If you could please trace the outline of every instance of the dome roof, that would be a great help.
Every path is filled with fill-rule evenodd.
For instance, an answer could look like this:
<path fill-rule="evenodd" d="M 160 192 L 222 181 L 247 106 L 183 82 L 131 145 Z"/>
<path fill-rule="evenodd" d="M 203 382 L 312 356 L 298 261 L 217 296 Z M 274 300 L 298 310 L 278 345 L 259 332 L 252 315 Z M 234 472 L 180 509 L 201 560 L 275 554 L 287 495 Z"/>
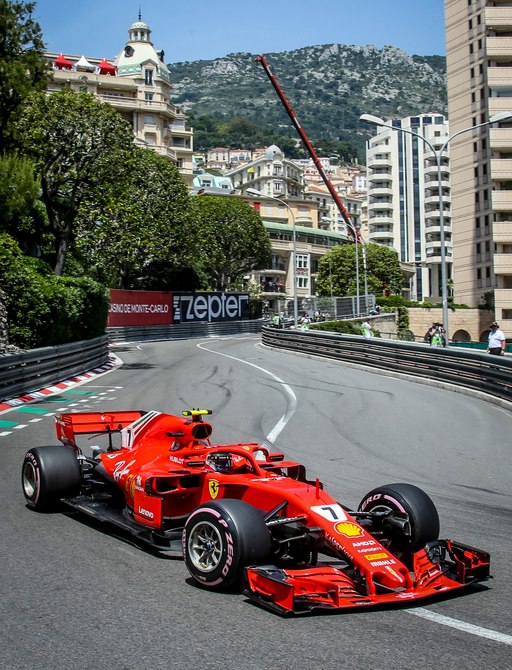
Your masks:
<path fill-rule="evenodd" d="M 147 24 L 141 20 L 139 15 L 139 20 L 133 23 L 129 30 L 129 38 L 124 48 L 117 56 L 115 60 L 115 65 L 118 69 L 118 76 L 132 76 L 141 72 L 141 68 L 142 64 L 146 64 L 150 61 L 153 62 L 159 75 L 168 82 L 170 82 L 170 74 L 166 65 L 163 61 L 163 52 L 157 52 L 151 40 L 151 30 Z"/>
<path fill-rule="evenodd" d="M 273 159 L 275 158 L 281 159 L 285 158 L 281 150 L 277 145 L 273 144 L 266 149 L 265 156 L 266 159 Z"/>
<path fill-rule="evenodd" d="M 148 25 L 144 22 L 138 20 L 131 25 L 130 30 L 141 30 L 139 29 L 146 30 L 150 30 Z"/>

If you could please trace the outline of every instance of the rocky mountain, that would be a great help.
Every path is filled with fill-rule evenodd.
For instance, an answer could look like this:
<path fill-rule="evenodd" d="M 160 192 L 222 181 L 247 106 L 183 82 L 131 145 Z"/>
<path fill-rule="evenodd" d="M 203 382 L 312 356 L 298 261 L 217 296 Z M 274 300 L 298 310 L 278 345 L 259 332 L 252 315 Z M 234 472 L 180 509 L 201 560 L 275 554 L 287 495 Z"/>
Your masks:
<path fill-rule="evenodd" d="M 444 57 L 410 55 L 396 47 L 353 46 L 329 44 L 308 47 L 286 52 L 265 54 L 266 59 L 302 125 L 311 139 L 326 138 L 363 144 L 368 132 L 358 125 L 359 114 L 369 113 L 385 118 L 435 112 L 447 114 L 447 101 Z M 173 104 L 196 116 L 205 115 L 215 119 L 232 119 L 238 116 L 246 117 L 260 128 L 278 130 L 288 137 L 296 133 L 263 68 L 251 53 L 234 53 L 218 59 L 169 64 L 174 90 Z"/>

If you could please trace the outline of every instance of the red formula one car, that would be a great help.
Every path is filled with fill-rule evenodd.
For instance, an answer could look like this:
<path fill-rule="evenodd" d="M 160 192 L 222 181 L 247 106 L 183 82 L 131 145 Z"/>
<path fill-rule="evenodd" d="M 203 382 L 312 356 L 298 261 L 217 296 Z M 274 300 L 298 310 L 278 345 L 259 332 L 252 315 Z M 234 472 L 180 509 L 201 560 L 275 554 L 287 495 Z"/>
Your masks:
<path fill-rule="evenodd" d="M 364 496 L 357 510 L 349 509 L 327 493 L 319 480 L 308 480 L 304 466 L 255 443 L 216 445 L 209 442 L 213 427 L 203 419 L 209 410 L 191 410 L 177 416 L 155 412 L 69 413 L 56 416 L 57 435 L 63 446 L 34 447 L 27 452 L 22 467 L 22 486 L 28 506 L 40 510 L 60 501 L 97 519 L 120 528 L 158 551 L 181 552 L 192 577 L 205 588 L 222 589 L 245 587 L 248 597 L 283 615 L 409 602 L 444 594 L 489 578 L 489 554 L 451 540 L 438 540 L 439 518 L 432 500 L 421 489 L 403 482 L 377 487 Z M 78 438 L 86 434 L 100 436 L 102 444 L 89 449 L 89 456 L 78 445 Z"/>

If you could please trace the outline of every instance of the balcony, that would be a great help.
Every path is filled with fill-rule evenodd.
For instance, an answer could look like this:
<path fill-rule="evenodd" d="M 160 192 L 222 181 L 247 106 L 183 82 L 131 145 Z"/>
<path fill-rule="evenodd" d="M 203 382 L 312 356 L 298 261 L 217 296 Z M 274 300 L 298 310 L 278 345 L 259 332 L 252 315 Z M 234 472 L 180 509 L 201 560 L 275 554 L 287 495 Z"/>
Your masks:
<path fill-rule="evenodd" d="M 496 128 L 490 127 L 490 143 L 492 149 L 500 151 L 512 151 L 512 129 L 508 128 Z M 510 98 L 503 98 L 499 100 L 507 100 L 509 109 L 512 111 L 512 97 Z M 496 100 L 494 97 L 489 100 Z"/>
<path fill-rule="evenodd" d="M 512 159 L 491 159 L 491 178 L 496 181 L 507 180 L 507 181 L 512 180 Z"/>
<path fill-rule="evenodd" d="M 368 190 L 369 196 L 393 196 L 393 189 L 387 186 L 381 185 L 375 185 L 371 186 Z"/>
<path fill-rule="evenodd" d="M 492 193 L 492 210 L 497 211 L 512 212 L 512 190 L 493 190 Z"/>
<path fill-rule="evenodd" d="M 368 182 L 392 182 L 393 180 L 391 173 L 385 172 L 378 172 L 372 173 L 370 172 L 367 177 Z"/>
<path fill-rule="evenodd" d="M 386 240 L 386 241 L 394 239 L 394 235 L 392 230 L 386 230 L 372 231 L 370 227 L 368 237 L 369 240 L 373 241 L 377 239 L 382 240 Z"/>
<path fill-rule="evenodd" d="M 393 227 L 394 221 L 392 216 L 382 215 L 378 215 L 369 218 L 368 223 L 369 227 L 380 225 L 389 225 Z"/>
<path fill-rule="evenodd" d="M 486 54 L 487 58 L 495 60 L 512 60 L 512 41 L 510 37 L 494 36 L 488 36 L 486 39 Z"/>
<path fill-rule="evenodd" d="M 495 29 L 512 28 L 512 15 L 510 10 L 510 6 L 504 5 L 503 6 L 487 7 L 485 9 L 485 23 L 488 28 Z"/>
<path fill-rule="evenodd" d="M 368 203 L 368 212 L 378 212 L 382 211 L 382 215 L 385 215 L 384 212 L 393 211 L 393 202 L 377 202 L 373 203 Z"/>
<path fill-rule="evenodd" d="M 392 167 L 392 160 L 390 156 L 384 157 L 383 155 L 379 158 L 375 158 L 368 156 L 368 169 L 373 169 L 379 167 Z"/>
<path fill-rule="evenodd" d="M 440 199 L 438 194 L 434 195 L 426 195 L 424 201 L 425 205 L 433 204 L 434 205 L 439 204 Z M 442 197 L 442 202 L 446 205 L 451 203 L 451 196 L 446 194 L 445 193 Z"/>
<path fill-rule="evenodd" d="M 497 275 L 512 275 L 512 254 L 494 253 L 494 273 Z"/>
<path fill-rule="evenodd" d="M 489 116 L 492 116 L 501 112 L 512 112 L 512 97 L 504 97 L 489 97 L 488 102 Z M 490 129 L 491 137 L 497 133 L 498 139 L 503 132 L 510 136 L 511 132 L 510 129 L 491 127 Z M 512 88 L 511 82 L 509 82 L 508 88 Z"/>
<path fill-rule="evenodd" d="M 510 220 L 505 222 L 493 222 L 493 239 L 495 243 L 500 244 L 512 244 L 512 212 L 511 215 Z"/>
<path fill-rule="evenodd" d="M 510 84 L 512 80 L 512 67 L 490 67 L 487 69 L 488 81 L 488 86 L 491 88 L 510 88 Z M 502 111 L 508 111 L 507 109 Z"/>

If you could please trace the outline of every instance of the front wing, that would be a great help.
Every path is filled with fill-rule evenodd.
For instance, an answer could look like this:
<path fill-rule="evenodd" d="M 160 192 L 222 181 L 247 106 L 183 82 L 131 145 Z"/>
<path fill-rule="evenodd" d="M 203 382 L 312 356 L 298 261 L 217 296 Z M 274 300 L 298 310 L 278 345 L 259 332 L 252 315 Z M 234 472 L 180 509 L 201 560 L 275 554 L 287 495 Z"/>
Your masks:
<path fill-rule="evenodd" d="M 352 578 L 342 570 L 328 565 L 291 570 L 270 566 L 251 567 L 246 569 L 246 595 L 261 605 L 282 615 L 311 613 L 316 610 L 338 611 L 375 606 L 396 605 L 428 598 L 443 596 L 474 583 L 487 580 L 490 576 L 490 558 L 488 553 L 450 540 L 437 540 L 414 554 L 411 587 L 398 590 L 369 593 L 362 593 Z"/>

